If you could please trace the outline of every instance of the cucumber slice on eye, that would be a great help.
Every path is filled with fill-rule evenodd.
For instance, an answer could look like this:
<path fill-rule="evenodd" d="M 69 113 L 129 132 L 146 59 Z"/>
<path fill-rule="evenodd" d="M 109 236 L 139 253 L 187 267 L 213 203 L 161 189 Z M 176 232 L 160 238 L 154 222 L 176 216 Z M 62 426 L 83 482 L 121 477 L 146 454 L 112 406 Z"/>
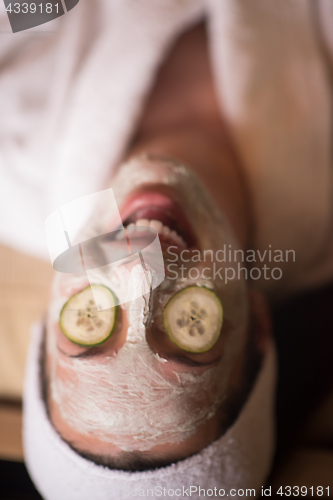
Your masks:
<path fill-rule="evenodd" d="M 59 321 L 60 327 L 65 336 L 71 341 L 82 346 L 96 346 L 101 344 L 107 340 L 113 333 L 116 323 L 118 308 L 116 304 L 116 298 L 112 291 L 103 285 L 90 285 L 80 292 L 73 295 L 62 308 Z M 96 306 L 95 299 L 97 303 L 108 307 L 109 308 L 98 311 Z M 92 289 L 95 291 L 93 296 Z"/>
<path fill-rule="evenodd" d="M 204 287 L 193 286 L 184 289 L 177 293 L 169 300 L 164 309 L 163 314 L 163 322 L 167 333 L 172 341 L 182 349 L 189 352 L 196 353 L 202 353 L 208 351 L 216 342 L 219 338 L 223 321 L 223 308 L 220 300 L 214 292 Z"/>

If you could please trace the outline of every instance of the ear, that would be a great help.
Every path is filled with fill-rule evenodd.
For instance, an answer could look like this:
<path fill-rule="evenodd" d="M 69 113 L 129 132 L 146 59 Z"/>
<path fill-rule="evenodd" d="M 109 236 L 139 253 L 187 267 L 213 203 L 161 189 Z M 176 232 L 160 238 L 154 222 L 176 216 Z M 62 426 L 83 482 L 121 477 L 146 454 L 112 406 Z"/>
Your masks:
<path fill-rule="evenodd" d="M 252 287 L 249 291 L 250 312 L 253 326 L 254 326 L 254 332 L 253 332 L 256 344 L 260 352 L 265 353 L 267 346 L 272 334 L 272 328 L 271 317 L 269 307 L 267 301 L 261 292 L 253 288 Z"/>

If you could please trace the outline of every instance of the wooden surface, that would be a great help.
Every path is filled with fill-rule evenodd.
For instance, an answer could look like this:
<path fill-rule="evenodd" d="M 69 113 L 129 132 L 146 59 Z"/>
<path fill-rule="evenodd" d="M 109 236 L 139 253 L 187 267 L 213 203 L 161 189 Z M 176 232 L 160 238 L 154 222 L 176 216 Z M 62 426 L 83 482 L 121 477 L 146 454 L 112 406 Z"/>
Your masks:
<path fill-rule="evenodd" d="M 53 275 L 52 263 L 44 262 L 16 251 L 0 245 L 0 398 L 12 398 L 21 399 L 26 355 L 29 342 L 31 324 L 41 318 L 45 311 L 51 279 Z"/>
<path fill-rule="evenodd" d="M 12 403 L 4 402 L 0 404 L 0 460 L 24 461 L 23 460 L 22 431 L 21 433 L 22 425 L 22 411 L 20 403 Z"/>

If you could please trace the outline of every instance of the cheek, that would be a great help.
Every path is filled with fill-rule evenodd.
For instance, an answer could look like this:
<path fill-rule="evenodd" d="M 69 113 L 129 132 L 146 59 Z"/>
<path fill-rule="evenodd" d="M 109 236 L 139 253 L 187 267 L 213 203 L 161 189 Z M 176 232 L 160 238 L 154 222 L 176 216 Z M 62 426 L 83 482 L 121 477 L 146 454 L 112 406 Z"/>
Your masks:
<path fill-rule="evenodd" d="M 62 364 L 58 363 L 57 366 L 55 373 L 55 380 L 56 384 L 67 384 L 70 382 L 71 385 L 74 386 L 78 383 L 77 375 L 76 374 L 72 367 Z"/>
<path fill-rule="evenodd" d="M 52 356 L 51 353 L 48 357 L 48 365 L 50 396 L 50 400 L 49 402 L 53 409 L 60 409 L 66 401 L 65 401 L 63 389 L 65 387 L 71 387 L 72 389 L 76 386 L 78 381 L 76 375 L 71 366 L 65 364 L 60 362 L 58 355 Z M 70 392 L 74 392 L 73 390 Z"/>
<path fill-rule="evenodd" d="M 184 387 L 184 391 L 182 395 L 181 403 L 181 407 L 185 409 L 189 419 L 193 418 L 198 412 L 200 413 L 207 409 L 211 408 L 216 398 L 212 388 L 205 385 L 196 384 L 192 387 Z"/>
<path fill-rule="evenodd" d="M 169 361 L 161 365 L 159 372 L 162 377 L 175 388 L 174 394 L 177 394 L 177 398 L 170 398 L 170 406 L 169 411 L 179 412 L 187 414 L 189 419 L 196 415 L 197 412 L 204 413 L 206 408 L 209 412 L 209 409 L 214 407 L 216 402 L 220 400 L 225 389 L 226 373 L 221 362 L 213 368 L 202 367 L 189 370 L 185 368 L 180 368 L 178 364 Z"/>

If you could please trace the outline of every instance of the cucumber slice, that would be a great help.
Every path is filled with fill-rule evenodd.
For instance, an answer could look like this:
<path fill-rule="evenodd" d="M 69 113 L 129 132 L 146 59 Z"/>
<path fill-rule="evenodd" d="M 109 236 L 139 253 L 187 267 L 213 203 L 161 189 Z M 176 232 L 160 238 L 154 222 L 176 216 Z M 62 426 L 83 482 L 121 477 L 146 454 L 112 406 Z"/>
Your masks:
<path fill-rule="evenodd" d="M 208 351 L 216 342 L 219 338 L 223 321 L 223 308 L 220 300 L 214 292 L 204 287 L 192 286 L 182 290 L 174 295 L 168 302 L 165 307 L 163 313 L 163 322 L 170 339 L 182 349 L 189 352 L 200 353 Z"/>
<path fill-rule="evenodd" d="M 112 291 L 103 285 L 90 285 L 80 292 L 73 295 L 62 308 L 59 321 L 60 327 L 65 336 L 71 341 L 82 346 L 96 346 L 101 344 L 107 340 L 113 333 L 116 323 L 118 308 L 116 304 L 116 298 Z M 98 311 L 96 305 L 95 300 L 100 304 L 108 305 L 108 309 Z M 93 296 L 92 287 L 95 291 Z"/>

